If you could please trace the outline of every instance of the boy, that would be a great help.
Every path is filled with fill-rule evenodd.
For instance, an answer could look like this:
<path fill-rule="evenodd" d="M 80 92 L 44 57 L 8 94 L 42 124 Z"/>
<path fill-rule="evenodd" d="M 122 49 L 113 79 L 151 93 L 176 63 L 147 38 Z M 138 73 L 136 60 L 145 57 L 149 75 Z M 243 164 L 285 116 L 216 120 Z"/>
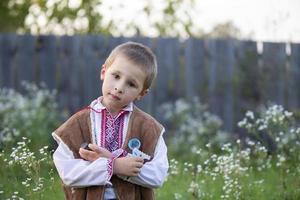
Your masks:
<path fill-rule="evenodd" d="M 149 48 L 141 44 L 133 42 L 127 42 L 116 47 L 111 53 L 102 67 L 99 78 L 103 81 L 102 88 L 102 96 L 92 102 L 89 107 L 76 113 L 55 131 L 52 135 L 59 145 L 53 155 L 55 165 L 62 180 L 66 199 L 90 200 L 111 199 L 129 200 L 140 199 L 154 199 L 153 188 L 161 187 L 166 177 L 168 168 L 167 149 L 162 136 L 164 129 L 154 118 L 139 109 L 133 104 L 134 100 L 139 100 L 148 93 L 151 85 L 157 74 L 157 65 L 155 56 Z M 80 148 L 84 142 L 89 143 L 88 149 Z M 133 155 L 135 150 L 139 153 L 137 157 Z"/>

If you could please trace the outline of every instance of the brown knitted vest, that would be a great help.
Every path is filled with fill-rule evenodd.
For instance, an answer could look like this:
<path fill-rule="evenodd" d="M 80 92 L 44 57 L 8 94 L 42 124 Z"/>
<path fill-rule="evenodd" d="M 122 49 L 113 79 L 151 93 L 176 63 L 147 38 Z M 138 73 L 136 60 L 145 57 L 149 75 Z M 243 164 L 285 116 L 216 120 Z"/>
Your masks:
<path fill-rule="evenodd" d="M 129 152 L 130 152 L 127 145 L 129 140 L 132 138 L 138 138 L 141 142 L 141 146 L 140 150 L 151 156 L 153 156 L 158 139 L 163 128 L 156 120 L 146 113 L 134 106 L 133 112 L 130 117 L 127 135 L 124 144 L 122 148 Z M 70 149 L 73 153 L 75 158 L 80 158 L 79 151 L 80 145 L 85 142 L 91 143 L 91 128 L 90 109 L 87 108 L 76 113 L 56 130 L 55 134 L 61 138 L 64 143 L 68 145 Z M 111 180 L 118 200 L 150 200 L 154 199 L 154 194 L 153 189 L 144 187 L 124 181 L 116 176 L 114 175 Z M 104 195 L 105 186 L 96 186 L 81 188 L 72 188 L 63 184 L 66 200 L 102 200 Z"/>

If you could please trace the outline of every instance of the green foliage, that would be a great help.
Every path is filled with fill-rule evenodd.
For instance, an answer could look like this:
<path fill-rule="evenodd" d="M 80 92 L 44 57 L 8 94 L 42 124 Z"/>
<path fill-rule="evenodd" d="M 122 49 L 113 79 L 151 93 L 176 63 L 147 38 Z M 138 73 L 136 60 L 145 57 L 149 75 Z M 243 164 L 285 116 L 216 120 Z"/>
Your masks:
<path fill-rule="evenodd" d="M 299 182 L 300 169 L 299 144 L 300 140 L 297 125 L 292 118 L 293 113 L 284 110 L 282 106 L 273 105 L 266 108 L 257 113 L 257 119 L 252 111 L 247 112 L 244 119 L 238 125 L 247 129 L 250 134 L 254 134 L 251 138 L 256 140 L 251 140 L 248 138 L 244 141 L 237 140 L 235 143 L 228 143 L 221 145 L 220 149 L 217 153 L 208 145 L 197 150 L 188 152 L 189 156 L 185 161 L 171 150 L 170 154 L 170 164 L 169 175 L 167 180 L 162 188 L 158 190 L 156 194 L 159 199 L 203 199 L 207 200 L 242 199 L 272 199 L 276 200 L 287 199 L 295 200 L 300 198 Z M 269 146 L 259 134 L 262 130 L 270 136 L 276 142 L 277 150 L 271 154 L 268 151 Z M 176 145 L 176 148 L 182 150 L 184 146 L 193 147 L 188 143 Z M 182 126 L 185 121 L 180 118 L 175 122 L 179 123 L 176 127 Z M 185 108 L 190 107 L 185 104 Z M 192 110 L 187 113 L 193 113 Z M 172 117 L 179 117 L 175 115 Z"/>
<path fill-rule="evenodd" d="M 49 195 L 49 192 L 52 192 L 56 190 L 58 180 L 59 180 L 55 174 L 54 167 L 51 156 L 49 151 L 48 146 L 41 147 L 38 151 L 34 152 L 29 148 L 31 142 L 28 138 L 23 137 L 21 141 L 16 144 L 11 150 L 6 149 L 5 151 L 3 150 L 0 154 L 0 173 L 1 177 L 0 182 L 0 199 L 47 199 L 51 196 L 52 199 L 57 199 L 54 197 L 59 195 L 57 194 L 53 194 Z"/>
<path fill-rule="evenodd" d="M 197 1 L 193 0 L 168 0 L 159 2 L 155 1 L 143 1 L 138 9 L 135 13 L 135 18 L 144 20 L 132 20 L 131 14 L 118 17 L 114 16 L 114 12 L 123 12 L 124 9 L 129 9 L 127 4 L 121 1 L 116 1 L 113 3 L 107 3 L 110 1 L 96 0 L 5 0 L 1 0 L 0 5 L 0 32 L 13 32 L 39 34 L 73 34 L 100 33 L 104 35 L 125 36 L 133 35 L 173 37 L 235 37 L 239 36 L 239 31 L 230 21 L 223 24 L 216 25 L 211 32 L 205 33 L 195 19 L 199 13 Z"/>
<path fill-rule="evenodd" d="M 73 5 L 70 0 L 55 0 L 51 1 L 43 0 L 31 0 L 27 1 L 9 0 L 3 0 L 0 4 L 1 13 L 0 16 L 0 32 L 27 32 L 39 34 L 40 33 L 53 33 L 55 29 L 60 29 L 61 32 L 66 34 L 79 33 L 93 33 L 100 32 L 103 34 L 108 33 L 108 27 L 111 25 L 104 26 L 102 23 L 102 14 L 95 9 L 102 5 L 102 0 L 95 0 L 73 1 L 74 2 L 80 2 L 76 5 Z"/>
<path fill-rule="evenodd" d="M 271 105 L 267 108 L 262 108 L 261 112 L 256 114 L 252 111 L 248 111 L 245 115 L 244 119 L 238 123 L 238 126 L 247 130 L 248 134 L 254 138 L 259 141 L 267 148 L 272 152 L 272 144 L 275 145 L 276 154 L 277 153 L 284 155 L 290 159 L 296 159 L 296 161 L 300 162 L 300 158 L 298 156 L 294 156 L 296 152 L 300 153 L 300 128 L 296 122 L 295 118 L 293 117 L 293 113 L 286 110 L 280 105 Z M 271 144 L 265 141 L 267 135 L 271 140 Z"/>
<path fill-rule="evenodd" d="M 239 29 L 238 29 L 231 21 L 215 25 L 213 28 L 211 32 L 205 34 L 204 37 L 213 38 L 227 38 L 236 37 L 240 37 L 241 34 Z"/>
<path fill-rule="evenodd" d="M 31 3 L 31 1 L 27 1 L 7 0 L 1 0 L 0 3 L 0 32 L 14 32 L 19 28 L 25 27 L 24 26 L 25 19 L 29 12 L 29 8 Z"/>
<path fill-rule="evenodd" d="M 50 136 L 51 134 L 57 126 L 59 121 L 59 117 L 55 100 L 55 92 L 51 92 L 44 87 L 38 87 L 32 84 L 24 83 L 25 95 L 23 95 L 11 89 L 0 89 L 0 140 L 1 148 L 6 147 L 10 147 L 23 137 L 31 138 L 33 146 L 41 146 L 39 145 L 49 143 Z"/>
<path fill-rule="evenodd" d="M 185 100 L 180 99 L 173 103 L 166 103 L 162 105 L 160 110 L 164 113 L 164 118 L 166 122 L 167 126 L 168 134 L 168 142 L 169 152 L 174 153 L 174 155 L 181 157 L 188 157 L 189 154 L 203 148 L 208 147 L 212 149 L 213 151 L 218 152 L 223 144 L 229 141 L 229 134 L 221 130 L 222 122 L 219 117 L 208 112 L 206 106 L 200 103 L 198 99 L 194 98 L 191 103 Z"/>
<path fill-rule="evenodd" d="M 300 197 L 299 182 L 300 168 L 291 168 L 288 170 L 282 170 L 286 168 L 282 166 L 276 166 L 277 162 L 274 160 L 273 164 L 268 167 L 261 165 L 263 169 L 261 171 L 253 170 L 251 166 L 251 162 L 245 162 L 249 158 L 244 158 L 243 163 L 240 157 L 244 155 L 244 151 L 236 152 L 230 152 L 213 156 L 209 159 L 203 162 L 191 163 L 183 163 L 172 159 L 170 163 L 170 169 L 168 178 L 163 187 L 156 191 L 156 195 L 157 199 L 183 199 L 220 200 L 228 199 L 229 200 L 234 199 L 241 200 L 245 199 L 250 200 L 270 200 L 283 200 L 281 199 L 298 200 Z M 194 156 L 200 156 L 198 155 L 194 154 Z M 174 174 L 174 169 L 176 170 Z"/>

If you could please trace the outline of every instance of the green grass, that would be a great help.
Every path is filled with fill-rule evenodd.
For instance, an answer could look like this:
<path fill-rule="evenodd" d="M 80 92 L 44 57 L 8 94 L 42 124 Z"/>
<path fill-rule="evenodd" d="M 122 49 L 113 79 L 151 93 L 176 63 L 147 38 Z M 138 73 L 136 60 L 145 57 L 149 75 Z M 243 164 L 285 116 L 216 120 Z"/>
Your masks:
<path fill-rule="evenodd" d="M 261 171 L 254 170 L 250 170 L 247 177 L 244 173 L 237 178 L 238 184 L 242 187 L 239 199 L 252 200 L 300 200 L 300 173 L 296 169 L 292 169 L 287 173 L 277 167 L 274 166 L 269 169 L 265 169 Z M 180 166 L 180 174 L 169 176 L 163 187 L 157 190 L 156 193 L 157 199 L 165 200 L 170 199 L 175 199 L 175 193 L 181 194 L 181 199 L 190 199 L 213 200 L 223 199 L 220 197 L 223 195 L 222 188 L 224 185 L 224 181 L 223 177 L 219 176 L 213 181 L 212 176 L 203 173 L 193 176 L 192 171 L 183 171 L 184 166 Z M 199 190 L 203 193 L 202 197 L 198 197 L 190 192 L 188 192 L 192 180 L 196 180 L 199 185 Z M 263 182 L 259 181 L 263 180 Z"/>
<path fill-rule="evenodd" d="M 237 178 L 240 186 L 242 187 L 239 199 L 252 200 L 296 200 L 300 199 L 300 176 L 299 169 L 293 168 L 288 168 L 277 167 L 274 165 L 270 168 L 266 168 L 261 171 L 253 170 L 247 170 L 248 175 L 242 174 L 237 177 L 231 177 L 233 178 Z M 208 169 L 204 170 L 194 176 L 192 167 L 188 168 L 179 162 L 177 170 L 178 174 L 169 175 L 163 187 L 156 190 L 156 198 L 159 200 L 164 200 L 175 199 L 175 193 L 181 197 L 180 199 L 191 199 L 214 200 L 222 199 L 220 195 L 223 195 L 222 187 L 224 186 L 224 177 L 221 175 L 217 175 L 215 181 L 210 174 L 206 174 L 205 171 L 209 173 L 212 170 Z M 26 187 L 21 183 L 29 177 L 24 171 L 22 167 L 17 165 L 12 166 L 8 166 L 4 159 L 3 154 L 0 161 L 0 174 L 1 178 L 0 183 L 0 191 L 4 191 L 0 195 L 0 199 L 12 198 L 15 192 L 19 192 L 15 196 L 25 199 L 40 199 L 45 200 L 64 199 L 63 191 L 61 186 L 61 182 L 56 172 L 48 173 L 55 167 L 51 164 L 41 165 L 39 175 L 44 178 L 43 187 L 42 192 L 36 192 L 32 191 L 33 185 Z M 197 197 L 194 193 L 188 191 L 192 180 L 199 184 L 199 188 L 202 194 L 202 197 Z M 290 171 L 286 172 L 287 169 Z"/>

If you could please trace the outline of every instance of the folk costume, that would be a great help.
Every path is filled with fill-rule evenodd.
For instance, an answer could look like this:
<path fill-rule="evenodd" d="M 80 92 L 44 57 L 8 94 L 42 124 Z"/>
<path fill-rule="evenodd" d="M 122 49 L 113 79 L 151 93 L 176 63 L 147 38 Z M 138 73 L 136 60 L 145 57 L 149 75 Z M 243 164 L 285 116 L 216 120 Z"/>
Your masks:
<path fill-rule="evenodd" d="M 89 107 L 80 111 L 75 114 L 63 124 L 52 134 L 54 138 L 58 143 L 58 147 L 53 155 L 55 165 L 62 180 L 66 199 L 69 200 L 99 200 L 106 199 L 137 200 L 142 199 L 149 200 L 154 199 L 153 188 L 161 187 L 167 175 L 168 166 L 167 149 L 163 138 L 164 128 L 154 118 L 139 109 L 132 103 L 126 107 L 115 117 L 111 116 L 107 109 L 101 104 L 102 98 L 100 97 L 91 103 Z M 140 150 L 145 153 L 151 156 L 150 162 L 145 162 L 138 176 L 136 177 L 125 177 L 118 175 L 113 175 L 113 161 L 118 157 L 127 155 L 131 151 L 128 147 L 128 141 L 133 138 L 137 138 L 141 143 Z M 101 157 L 93 162 L 86 161 L 80 158 L 79 151 L 80 145 L 85 142 L 96 144 L 109 150 L 113 154 L 112 158 L 105 158 Z"/>

